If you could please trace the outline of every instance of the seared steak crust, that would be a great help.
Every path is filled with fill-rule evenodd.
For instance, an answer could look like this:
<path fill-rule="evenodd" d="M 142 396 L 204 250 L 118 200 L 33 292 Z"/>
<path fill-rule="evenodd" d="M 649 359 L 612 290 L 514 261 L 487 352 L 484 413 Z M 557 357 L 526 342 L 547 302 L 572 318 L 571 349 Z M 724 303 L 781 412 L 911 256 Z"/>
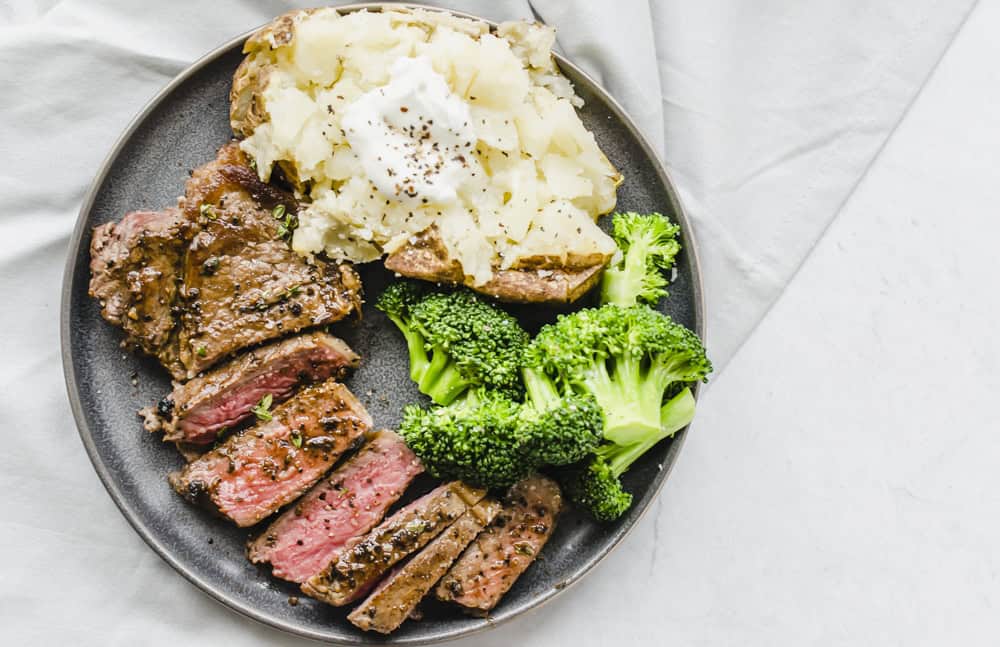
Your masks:
<path fill-rule="evenodd" d="M 101 301 L 103 317 L 126 330 L 128 344 L 158 357 L 175 379 L 189 379 L 231 353 L 307 328 L 339 320 L 360 306 L 360 280 L 351 267 L 298 256 L 286 241 L 287 228 L 279 216 L 296 212 L 294 196 L 260 181 L 235 141 L 221 148 L 216 159 L 193 171 L 177 208 L 158 212 L 132 212 L 120 222 L 96 227 L 91 247 L 91 294 Z"/>
<path fill-rule="evenodd" d="M 393 565 L 425 545 L 485 496 L 486 492 L 455 481 L 440 486 L 397 512 L 365 536 L 357 538 L 348 544 L 329 565 L 302 585 L 303 593 L 334 606 L 342 606 L 350 603 L 366 593 Z"/>
<path fill-rule="evenodd" d="M 177 492 L 189 500 L 206 504 L 241 527 L 253 526 L 295 499 L 316 482 L 371 426 L 371 419 L 359 401 L 342 385 L 331 380 L 305 389 L 270 413 L 271 420 L 263 421 L 239 435 L 235 435 L 169 477 L 170 483 Z"/>
<path fill-rule="evenodd" d="M 501 507 L 496 501 L 488 498 L 479 502 L 417 554 L 382 581 L 371 595 L 348 616 L 349 621 L 363 630 L 388 634 L 398 628 L 412 613 L 420 601 L 449 568 L 466 546 L 494 519 Z"/>
<path fill-rule="evenodd" d="M 178 292 L 178 278 L 177 271 L 191 233 L 191 227 L 185 215 L 176 208 L 160 212 L 140 211 L 127 213 L 118 223 L 107 223 L 95 228 L 91 244 L 91 280 L 88 293 L 100 302 L 102 316 L 108 321 L 123 328 L 127 334 L 126 345 L 159 357 L 172 375 L 183 371 L 177 352 L 175 304 Z"/>
<path fill-rule="evenodd" d="M 188 218 L 199 222 L 199 231 L 193 238 L 183 264 L 182 309 L 179 341 L 180 355 L 190 377 L 233 352 L 299 330 L 336 321 L 358 307 L 359 279 L 351 268 L 300 257 L 281 236 L 283 225 L 271 210 L 281 204 L 286 214 L 295 212 L 294 198 L 260 181 L 235 142 L 221 148 L 217 159 L 196 170 L 180 203 Z"/>
<path fill-rule="evenodd" d="M 251 200 L 253 209 L 271 209 L 279 204 L 283 204 L 288 208 L 292 208 L 294 204 L 291 194 L 272 185 L 261 181 L 237 143 L 232 141 L 220 148 L 214 160 L 193 170 L 185 188 L 185 194 L 179 201 L 180 208 L 184 210 L 192 221 L 197 220 L 201 214 L 201 204 L 215 205 L 228 196 L 238 200 Z"/>
<path fill-rule="evenodd" d="M 553 532 L 557 516 L 562 506 L 562 498 L 558 485 L 546 477 L 535 475 L 522 480 L 511 487 L 506 497 L 503 509 L 488 528 L 480 534 L 438 584 L 436 594 L 439 599 L 457 603 L 472 613 L 484 613 L 492 609 L 535 559 Z"/>
<path fill-rule="evenodd" d="M 145 420 L 144 426 L 149 432 L 163 431 L 164 440 L 199 445 L 212 443 L 223 430 L 234 427 L 251 415 L 251 409 L 269 394 L 276 404 L 288 399 L 300 384 L 320 381 L 330 378 L 341 379 L 349 369 L 357 366 L 360 359 L 343 341 L 326 333 L 315 332 L 287 339 L 244 353 L 232 361 L 176 387 L 156 405 L 139 411 Z"/>
<path fill-rule="evenodd" d="M 373 436 L 355 455 L 322 480 L 309 492 L 279 517 L 256 539 L 249 544 L 248 556 L 253 563 L 271 562 L 274 576 L 300 584 L 319 572 L 332 561 L 350 540 L 365 534 L 377 524 L 391 505 L 398 500 L 412 480 L 424 470 L 420 462 L 399 436 L 389 430 L 382 430 Z"/>

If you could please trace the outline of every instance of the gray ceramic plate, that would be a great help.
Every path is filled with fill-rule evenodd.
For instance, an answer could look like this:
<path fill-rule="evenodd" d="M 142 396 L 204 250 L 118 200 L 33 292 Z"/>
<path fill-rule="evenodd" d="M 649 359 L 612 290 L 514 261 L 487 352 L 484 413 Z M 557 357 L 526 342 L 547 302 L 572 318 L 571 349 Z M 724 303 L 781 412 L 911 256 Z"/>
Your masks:
<path fill-rule="evenodd" d="M 244 35 L 227 43 L 191 66 L 157 95 L 126 130 L 102 166 L 83 205 L 71 245 L 64 282 L 61 318 L 63 359 L 69 397 L 85 448 L 109 493 L 134 528 L 158 554 L 200 589 L 244 615 L 298 635 L 344 644 L 385 643 L 385 639 L 359 632 L 345 620 L 345 612 L 305 598 L 295 607 L 287 601 L 297 590 L 247 562 L 243 548 L 249 534 L 184 503 L 168 486 L 164 475 L 183 464 L 176 450 L 142 431 L 135 412 L 170 390 L 167 374 L 153 361 L 121 352 L 121 333 L 101 319 L 97 304 L 87 296 L 90 233 L 95 225 L 120 218 L 128 210 L 160 208 L 173 203 L 182 192 L 188 170 L 212 158 L 217 148 L 230 138 L 227 100 L 231 76 L 239 62 Z M 660 490 L 677 456 L 686 432 L 648 452 L 625 476 L 626 485 L 635 493 L 635 505 L 627 516 L 613 525 L 596 525 L 572 510 L 565 514 L 542 556 L 514 586 L 488 620 L 467 617 L 450 608 L 429 604 L 422 622 L 409 622 L 387 640 L 401 644 L 422 644 L 450 639 L 495 626 L 548 600 L 589 571 L 623 538 Z M 559 57 L 559 64 L 586 103 L 580 116 L 625 179 L 618 193 L 619 210 L 660 211 L 683 225 L 684 248 L 665 311 L 703 335 L 701 289 L 693 236 L 666 173 L 621 107 L 601 88 L 572 64 Z M 363 323 L 342 322 L 336 330 L 365 360 L 347 385 L 364 399 L 378 425 L 393 427 L 403 404 L 421 399 L 407 377 L 404 341 L 378 312 L 367 306 Z M 360 267 L 367 294 L 377 294 L 389 278 L 378 262 Z M 535 307 L 516 310 L 529 327 L 552 318 L 555 312 Z"/>

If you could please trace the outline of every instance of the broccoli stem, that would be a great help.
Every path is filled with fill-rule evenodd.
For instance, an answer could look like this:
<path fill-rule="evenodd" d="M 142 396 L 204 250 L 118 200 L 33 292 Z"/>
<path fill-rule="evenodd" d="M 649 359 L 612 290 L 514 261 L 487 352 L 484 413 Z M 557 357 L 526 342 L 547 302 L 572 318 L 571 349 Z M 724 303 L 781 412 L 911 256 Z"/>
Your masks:
<path fill-rule="evenodd" d="M 399 316 L 392 314 L 387 314 L 388 318 L 397 326 L 404 336 L 408 349 L 410 372 L 411 379 L 419 384 L 430 364 L 430 361 L 427 355 L 425 345 L 425 337 L 405 323 Z"/>
<path fill-rule="evenodd" d="M 418 381 L 418 385 L 421 391 L 426 394 L 436 403 L 442 405 L 449 405 L 472 384 L 463 377 L 456 363 L 444 352 L 439 350 L 433 352 L 429 364 Z"/>
<path fill-rule="evenodd" d="M 539 370 L 527 367 L 522 367 L 522 378 L 527 396 L 527 401 L 531 402 L 537 411 L 547 411 L 558 405 L 561 401 L 561 397 L 555 385 L 549 377 Z"/>
<path fill-rule="evenodd" d="M 654 402 L 658 408 L 669 385 L 679 382 L 690 381 L 685 374 L 683 363 L 672 358 L 666 359 L 661 355 L 652 361 L 646 373 L 641 386 L 643 393 L 642 397 L 645 402 Z"/>
<path fill-rule="evenodd" d="M 662 401 L 662 390 L 654 398 L 648 393 L 641 357 L 627 353 L 616 358 L 614 376 L 610 376 L 604 363 L 599 361 L 587 375 L 587 385 L 605 413 L 604 437 L 619 445 L 629 445 L 659 430 L 660 413 L 659 408 Z"/>
<path fill-rule="evenodd" d="M 619 381 L 622 395 L 621 404 L 607 419 L 605 437 L 619 445 L 627 446 L 638 442 L 658 432 L 662 425 L 661 416 L 661 406 L 665 392 L 670 385 L 679 381 L 685 381 L 679 365 L 654 360 L 647 369 L 642 369 L 642 360 L 634 356 L 627 355 L 617 359 L 615 379 Z"/>
<path fill-rule="evenodd" d="M 686 387 L 679 393 L 661 407 L 661 429 L 665 437 L 671 436 L 688 425 L 693 420 L 696 409 L 696 401 L 690 389 Z"/>
<path fill-rule="evenodd" d="M 634 305 L 642 292 L 647 269 L 646 267 L 649 250 L 648 242 L 641 237 L 633 240 L 624 256 L 624 261 L 621 268 L 612 267 L 607 269 L 602 278 L 600 302 L 624 306 Z"/>
<path fill-rule="evenodd" d="M 605 460 L 616 477 L 620 476 L 640 457 L 660 441 L 671 436 L 691 422 L 694 416 L 696 402 L 689 388 L 686 388 L 660 408 L 659 417 L 660 422 L 656 432 L 649 434 L 638 441 L 624 446 L 611 443 L 606 443 L 597 449 L 596 453 Z"/>
<path fill-rule="evenodd" d="M 582 375 L 581 380 L 583 388 L 591 393 L 603 411 L 605 419 L 604 436 L 610 439 L 619 434 L 626 434 L 634 428 L 643 428 L 644 422 L 638 417 L 637 402 L 632 399 L 638 395 L 637 388 L 629 388 L 629 385 L 623 385 L 620 376 L 613 380 L 610 375 L 606 363 L 602 360 L 598 360 Z M 658 427 L 658 421 L 653 426 Z"/>

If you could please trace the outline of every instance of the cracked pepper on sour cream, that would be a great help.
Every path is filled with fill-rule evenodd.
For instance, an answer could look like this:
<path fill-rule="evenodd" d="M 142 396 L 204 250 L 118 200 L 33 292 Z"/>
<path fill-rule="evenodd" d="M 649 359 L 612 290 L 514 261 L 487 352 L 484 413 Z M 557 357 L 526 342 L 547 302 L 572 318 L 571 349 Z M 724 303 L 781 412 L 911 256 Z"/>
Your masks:
<path fill-rule="evenodd" d="M 385 195 L 412 206 L 429 203 L 450 204 L 457 200 L 458 187 L 482 170 L 477 158 L 470 153 L 477 140 L 469 106 L 449 89 L 443 77 L 435 71 L 427 57 L 399 58 L 391 65 L 389 83 L 364 94 L 347 107 L 341 121 L 348 142 L 370 181 Z"/>

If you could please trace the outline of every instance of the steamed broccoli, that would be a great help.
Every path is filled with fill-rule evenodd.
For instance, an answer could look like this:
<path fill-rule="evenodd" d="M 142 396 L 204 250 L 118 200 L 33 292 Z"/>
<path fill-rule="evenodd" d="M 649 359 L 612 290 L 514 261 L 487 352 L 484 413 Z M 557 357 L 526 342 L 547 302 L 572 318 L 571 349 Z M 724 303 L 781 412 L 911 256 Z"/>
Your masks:
<path fill-rule="evenodd" d="M 633 499 L 632 494 L 624 490 L 619 479 L 620 474 L 615 472 L 607 462 L 597 454 L 590 458 L 568 468 L 558 471 L 557 476 L 566 497 L 575 504 L 588 511 L 597 521 L 604 522 L 613 521 L 621 516 L 631 507 Z"/>
<path fill-rule="evenodd" d="M 659 213 L 641 215 L 633 212 L 617 213 L 613 216 L 613 237 L 622 253 L 621 260 L 605 270 L 601 284 L 601 302 L 627 306 L 637 302 L 654 304 L 662 297 L 667 295 L 666 286 L 668 282 L 662 272 L 674 266 L 675 256 L 680 252 L 680 245 L 676 238 L 681 229 Z"/>
<path fill-rule="evenodd" d="M 657 214 L 624 213 L 614 216 L 614 236 L 623 253 L 621 261 L 606 271 L 601 288 L 602 305 L 559 317 L 531 340 L 512 317 L 486 304 L 468 290 L 429 294 L 409 282 L 390 286 L 376 304 L 401 328 L 410 349 L 411 375 L 422 391 L 442 406 L 427 408 L 406 407 L 399 432 L 432 475 L 460 479 L 489 488 L 506 487 L 541 466 L 555 466 L 569 498 L 588 509 L 599 520 L 614 520 L 630 507 L 632 498 L 618 479 L 646 450 L 688 424 L 694 415 L 694 399 L 688 384 L 706 379 L 712 368 L 698 336 L 648 306 L 666 293 L 662 271 L 671 267 L 680 248 L 676 238 L 679 228 Z"/>
<path fill-rule="evenodd" d="M 695 400 L 689 388 L 685 387 L 661 408 L 661 425 L 658 432 L 651 434 L 632 444 L 624 446 L 609 442 L 602 444 L 591 457 L 560 471 L 559 477 L 568 498 L 590 512 L 597 521 L 607 522 L 615 520 L 627 511 L 632 503 L 632 495 L 624 490 L 619 478 L 635 461 L 659 441 L 671 436 L 691 422 L 695 412 Z"/>
<path fill-rule="evenodd" d="M 471 386 L 483 386 L 516 396 L 520 391 L 519 369 L 523 350 L 529 337 L 514 317 L 488 304 L 471 292 L 463 289 L 452 292 L 426 292 L 419 284 L 403 281 L 390 285 L 377 300 L 376 307 L 385 312 L 403 333 L 409 349 L 411 378 L 418 384 L 419 389 L 438 404 L 450 404 Z"/>
<path fill-rule="evenodd" d="M 658 442 L 688 424 L 694 415 L 694 398 L 687 384 L 706 379 L 712 368 L 701 341 L 693 332 L 646 305 L 619 306 L 609 304 L 559 317 L 556 323 L 543 327 L 531 344 L 527 355 L 554 384 L 582 396 L 592 396 L 601 408 L 604 420 L 604 442 L 587 458 L 560 473 L 560 478 L 570 499 L 589 510 L 600 521 L 614 520 L 631 506 L 631 495 L 624 491 L 618 479 L 636 459 Z"/>
<path fill-rule="evenodd" d="M 527 463 L 521 454 L 517 435 L 519 404 L 501 393 L 475 387 L 448 406 L 423 408 L 413 404 L 405 408 L 399 430 L 406 443 L 421 460 L 428 473 L 439 478 L 457 478 L 474 485 L 490 488 L 506 487 L 526 475 L 533 466 Z"/>
<path fill-rule="evenodd" d="M 592 396 L 585 394 L 560 394 L 555 385 L 541 370 L 527 366 L 522 371 L 526 394 L 526 400 L 520 412 L 519 437 L 522 454 L 537 466 L 548 465 L 566 465 L 581 460 L 597 447 L 602 437 L 603 417 L 600 407 Z"/>
<path fill-rule="evenodd" d="M 630 445 L 660 431 L 660 409 L 664 399 L 677 385 L 706 379 L 711 370 L 711 364 L 697 335 L 664 315 L 642 305 L 623 307 L 609 304 L 597 308 L 581 310 L 571 314 L 560 316 L 556 323 L 543 327 L 531 344 L 530 356 L 540 357 L 543 370 L 555 382 L 578 394 L 594 396 L 604 415 L 604 438 L 619 445 Z"/>
<path fill-rule="evenodd" d="M 475 386 L 449 405 L 425 409 L 415 405 L 405 408 L 399 431 L 407 444 L 421 460 L 428 472 L 441 478 L 457 478 L 475 485 L 491 488 L 507 487 L 541 466 L 550 465 L 562 466 L 579 461 L 596 449 L 600 443 L 603 420 L 600 408 L 591 397 L 578 395 L 560 396 L 544 375 L 538 375 L 527 383 L 527 401 L 523 404 L 516 402 L 504 393 Z"/>

